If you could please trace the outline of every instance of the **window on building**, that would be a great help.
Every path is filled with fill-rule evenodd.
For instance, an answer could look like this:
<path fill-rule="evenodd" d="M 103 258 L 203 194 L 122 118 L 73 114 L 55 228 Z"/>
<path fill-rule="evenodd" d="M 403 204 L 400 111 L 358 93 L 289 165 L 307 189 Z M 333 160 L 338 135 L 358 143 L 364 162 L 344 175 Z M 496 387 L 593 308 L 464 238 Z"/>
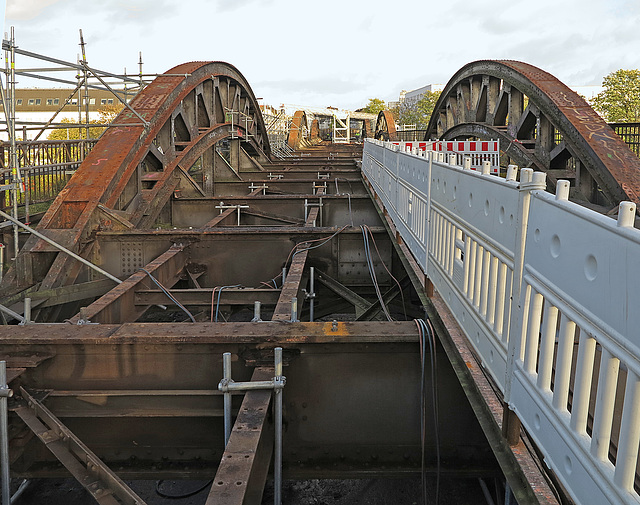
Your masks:
<path fill-rule="evenodd" d="M 41 105 L 41 99 L 39 98 L 38 97 L 35 101 L 35 105 L 37 106 Z"/>
<path fill-rule="evenodd" d="M 113 99 L 108 99 L 107 102 L 109 105 L 113 105 L 114 101 Z"/>
<path fill-rule="evenodd" d="M 95 98 L 90 98 L 89 102 L 91 106 L 92 105 L 95 105 L 96 101 L 95 102 Z"/>
<path fill-rule="evenodd" d="M 48 106 L 52 106 L 53 104 L 53 99 L 46 99 L 46 105 Z"/>
<path fill-rule="evenodd" d="M 28 99 L 28 105 L 34 105 L 35 101 L 34 99 Z"/>
<path fill-rule="evenodd" d="M 60 99 L 59 98 L 55 98 L 53 101 L 54 106 L 55 105 L 59 105 L 60 101 Z"/>
<path fill-rule="evenodd" d="M 106 105 L 107 103 L 107 99 L 101 99 L 101 105 Z"/>
<path fill-rule="evenodd" d="M 77 105 L 78 103 L 78 99 L 76 98 L 72 98 L 71 100 L 71 104 L 73 105 Z"/>
<path fill-rule="evenodd" d="M 22 105 L 23 103 L 23 99 L 17 99 L 16 104 L 18 105 Z"/>

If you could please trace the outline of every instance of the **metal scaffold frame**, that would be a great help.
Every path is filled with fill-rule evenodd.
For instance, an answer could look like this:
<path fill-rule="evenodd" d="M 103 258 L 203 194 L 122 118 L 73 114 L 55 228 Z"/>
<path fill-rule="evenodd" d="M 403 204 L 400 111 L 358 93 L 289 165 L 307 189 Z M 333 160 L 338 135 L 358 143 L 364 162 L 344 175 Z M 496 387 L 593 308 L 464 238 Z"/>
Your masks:
<path fill-rule="evenodd" d="M 73 162 L 63 162 L 41 165 L 49 174 L 59 170 L 63 176 L 69 175 L 78 167 L 95 143 L 90 138 L 90 127 L 106 128 L 130 125 L 114 121 L 106 123 L 91 123 L 89 115 L 89 89 L 107 91 L 113 94 L 120 104 L 146 125 L 147 121 L 129 106 L 129 100 L 148 84 L 147 76 L 155 78 L 156 74 L 143 74 L 142 52 L 139 58 L 139 71 L 137 76 L 128 76 L 125 69 L 124 74 L 117 74 L 93 68 L 88 64 L 83 33 L 79 31 L 81 51 L 77 64 L 22 49 L 16 43 L 14 27 L 11 27 L 9 39 L 1 42 L 5 54 L 4 79 L 0 76 L 0 97 L 5 117 L 0 123 L 3 127 L 0 131 L 7 133 L 9 150 L 7 158 L 7 166 L 0 169 L 0 189 L 11 204 L 11 214 L 15 221 L 19 219 L 19 207 L 22 198 L 25 207 L 24 220 L 28 225 L 30 199 L 28 181 L 28 174 L 34 167 L 25 159 L 20 163 L 19 154 L 20 147 L 25 153 L 29 148 L 27 144 L 27 131 L 38 131 L 33 140 L 38 140 L 45 131 L 63 128 L 85 130 L 78 143 Z M 73 90 L 48 120 L 44 122 L 30 121 L 21 121 L 16 118 L 16 76 L 74 86 Z M 14 260 L 19 248 L 19 225 L 3 220 L 0 229 L 13 226 L 13 241 L 9 256 L 4 250 L 6 244 L 0 244 L 4 252 L 0 266 L 0 280 L 5 260 Z M 76 101 L 78 110 L 78 123 L 54 122 L 64 107 Z M 49 67 L 16 68 L 16 55 L 56 66 Z M 74 72 L 76 81 L 59 77 L 61 72 Z M 43 146 L 39 145 L 36 155 L 41 154 Z M 5 156 L 3 152 L 1 165 L 5 165 Z M 22 142 L 17 138 L 22 130 Z"/>

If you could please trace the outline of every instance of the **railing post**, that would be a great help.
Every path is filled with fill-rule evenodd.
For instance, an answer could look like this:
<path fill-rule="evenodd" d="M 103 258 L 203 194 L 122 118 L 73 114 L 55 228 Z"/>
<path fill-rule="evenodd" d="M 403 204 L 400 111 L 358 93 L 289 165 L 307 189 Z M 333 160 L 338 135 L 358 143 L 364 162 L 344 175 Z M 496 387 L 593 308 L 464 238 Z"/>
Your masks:
<path fill-rule="evenodd" d="M 424 234 L 425 240 L 425 288 L 427 288 L 429 282 L 429 253 L 430 245 L 429 241 L 431 229 L 431 186 L 433 162 L 436 155 L 436 151 L 429 151 L 427 177 L 426 200 L 426 224 L 425 222 L 426 229 Z"/>
<path fill-rule="evenodd" d="M 514 254 L 514 269 L 512 277 L 512 297 L 511 312 L 507 353 L 507 362 L 504 394 L 505 410 L 503 418 L 503 433 L 510 444 L 515 444 L 519 435 L 519 421 L 511 408 L 511 390 L 516 360 L 522 359 L 525 337 L 524 318 L 523 311 L 528 309 L 525 305 L 522 293 L 526 239 L 531 199 L 531 192 L 537 190 L 544 190 L 546 186 L 546 174 L 542 172 L 534 172 L 533 169 L 523 168 L 520 173 L 518 212 L 517 217 L 517 233 Z M 515 174 L 515 167 L 510 167 L 511 171 L 510 175 Z"/>

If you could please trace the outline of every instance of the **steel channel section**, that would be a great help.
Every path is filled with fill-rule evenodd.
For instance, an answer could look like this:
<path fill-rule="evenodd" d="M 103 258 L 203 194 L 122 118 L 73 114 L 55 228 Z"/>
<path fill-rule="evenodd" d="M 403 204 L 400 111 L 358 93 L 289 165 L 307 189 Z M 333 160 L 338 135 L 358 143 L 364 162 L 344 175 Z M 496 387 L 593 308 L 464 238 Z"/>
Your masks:
<path fill-rule="evenodd" d="M 414 322 L 310 323 L 265 322 L 261 323 L 214 323 L 95 325 L 82 326 L 37 324 L 24 327 L 20 336 L 0 327 L 0 353 L 9 355 L 48 352 L 53 355 L 38 367 L 27 369 L 12 386 L 20 385 L 30 391 L 50 391 L 44 404 L 99 457 L 120 475 L 131 479 L 146 476 L 204 478 L 212 476 L 221 458 L 224 442 L 222 394 L 213 393 L 222 375 L 222 353 L 231 352 L 237 359 L 232 362 L 234 379 L 249 380 L 254 366 L 272 361 L 267 352 L 274 346 L 284 347 L 286 384 L 284 408 L 284 478 L 402 475 L 415 474 L 420 468 L 419 403 L 420 360 L 416 331 Z M 487 444 L 451 370 L 439 366 L 441 446 L 444 473 L 494 476 L 496 470 Z M 61 475 L 53 461 L 33 440 L 22 447 L 14 446 L 15 475 L 47 476 Z M 433 428 L 427 425 L 427 472 L 435 470 Z M 234 395 L 233 404 L 236 412 L 239 397 Z"/>
<path fill-rule="evenodd" d="M 93 453 L 90 449 L 67 428 L 39 401 L 28 393 L 25 389 L 21 388 L 20 394 L 27 405 L 22 405 L 15 409 L 18 415 L 65 467 L 100 505 L 144 505 L 144 501 L 134 492 Z"/>
<path fill-rule="evenodd" d="M 188 243 L 188 264 L 199 268 L 204 274 L 198 279 L 202 286 L 219 286 L 240 284 L 250 287 L 258 286 L 260 281 L 266 282 L 279 274 L 283 263 L 294 246 L 307 240 L 325 238 L 338 231 L 337 227 L 314 228 L 306 227 L 276 227 L 268 228 L 236 226 L 228 228 L 212 229 L 202 234 L 196 231 L 120 232 L 99 233 L 97 237 L 100 252 L 99 263 L 105 269 L 117 275 L 126 274 L 121 257 L 128 250 L 139 250 L 141 255 L 136 267 L 145 265 L 165 252 L 175 243 Z M 358 228 L 348 228 L 325 245 L 309 252 L 313 261 L 322 266 L 322 271 L 346 286 L 359 286 L 367 282 L 368 273 L 365 261 L 359 253 L 362 246 L 362 234 Z M 391 246 L 381 227 L 372 227 L 372 231 L 384 260 L 388 265 L 391 261 Z M 389 284 L 388 276 L 380 264 L 376 261 L 376 271 L 382 284 Z M 247 303 L 252 305 L 255 300 L 247 290 Z M 287 295 L 288 301 L 299 292 L 297 288 Z M 136 290 L 148 290 L 149 286 L 136 286 Z M 260 262 L 255 261 L 256 256 L 260 256 Z M 302 253 L 295 256 L 294 261 L 299 257 Z M 281 287 L 278 279 L 277 288 Z"/>
<path fill-rule="evenodd" d="M 305 266 L 309 252 L 303 245 L 300 249 L 295 252 L 292 258 L 290 266 L 286 276 L 286 279 L 272 317 L 272 320 L 277 321 L 295 320 L 298 316 L 293 314 L 292 303 L 294 299 L 299 303 L 301 299 L 302 282 Z M 321 210 L 319 207 L 311 207 L 308 213 L 305 226 L 310 227 L 315 226 L 316 222 L 319 218 Z M 319 199 L 322 195 L 322 188 L 316 196 Z"/>

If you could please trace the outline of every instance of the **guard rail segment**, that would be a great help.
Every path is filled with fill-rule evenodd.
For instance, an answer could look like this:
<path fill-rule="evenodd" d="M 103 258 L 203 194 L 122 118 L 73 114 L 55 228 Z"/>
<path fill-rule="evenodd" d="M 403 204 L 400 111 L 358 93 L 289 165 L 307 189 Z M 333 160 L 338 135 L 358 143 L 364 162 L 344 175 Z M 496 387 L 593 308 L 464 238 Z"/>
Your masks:
<path fill-rule="evenodd" d="M 634 488 L 640 440 L 640 311 L 635 308 L 640 295 L 640 271 L 636 260 L 640 255 L 640 230 L 633 228 L 635 204 L 622 202 L 617 221 L 568 201 L 569 182 L 560 181 L 555 195 L 545 192 L 544 173 L 523 169 L 517 182 L 515 166 L 509 168 L 506 179 L 444 163 L 444 155 L 429 151 L 405 152 L 391 143 L 367 139 L 364 148 L 362 169 L 419 265 L 437 288 L 509 404 L 538 445 L 549 465 L 578 504 L 639 504 L 640 497 Z"/>

